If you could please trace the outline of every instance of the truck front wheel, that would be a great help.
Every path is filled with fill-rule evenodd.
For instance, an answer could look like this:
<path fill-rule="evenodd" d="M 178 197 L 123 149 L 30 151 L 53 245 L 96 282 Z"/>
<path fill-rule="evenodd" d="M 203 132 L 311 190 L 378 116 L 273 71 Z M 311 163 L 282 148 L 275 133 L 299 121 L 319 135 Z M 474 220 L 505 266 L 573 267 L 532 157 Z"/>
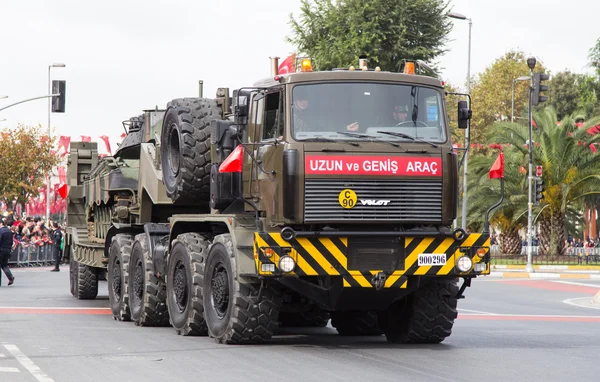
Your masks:
<path fill-rule="evenodd" d="M 380 324 L 389 342 L 398 343 L 440 343 L 451 334 L 454 321 L 457 316 L 457 295 L 458 289 L 457 280 L 447 280 L 439 279 L 427 284 L 393 305 L 386 311 L 380 314 Z"/>
<path fill-rule="evenodd" d="M 218 343 L 235 344 L 260 343 L 270 340 L 274 331 L 278 325 L 278 318 L 281 301 L 279 294 L 272 288 L 264 288 L 260 291 L 260 284 L 248 284 L 240 283 L 236 277 L 235 258 L 233 254 L 233 245 L 229 234 L 215 236 L 207 261 L 204 276 L 204 299 L 205 315 L 210 336 L 214 338 Z"/>

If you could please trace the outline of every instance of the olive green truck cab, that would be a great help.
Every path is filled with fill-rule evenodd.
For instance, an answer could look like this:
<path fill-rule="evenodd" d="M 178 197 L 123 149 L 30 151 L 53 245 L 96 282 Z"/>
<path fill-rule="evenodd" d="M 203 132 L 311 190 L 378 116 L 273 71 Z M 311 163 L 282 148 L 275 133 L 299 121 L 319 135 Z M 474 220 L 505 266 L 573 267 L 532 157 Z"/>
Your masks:
<path fill-rule="evenodd" d="M 137 133 L 136 141 L 73 182 L 70 191 L 68 249 L 72 260 L 71 292 L 79 298 L 96 298 L 98 277 L 108 279 L 109 303 L 115 318 L 145 326 L 171 325 L 181 335 L 209 335 L 221 343 L 255 343 L 269 340 L 278 326 L 325 326 L 329 320 L 341 335 L 385 335 L 390 342 L 439 343 L 450 335 L 457 312 L 457 302 L 473 278 L 490 273 L 489 235 L 452 229 L 458 206 L 458 158 L 451 141 L 446 96 L 441 80 L 432 77 L 359 68 L 314 71 L 304 62 L 302 72 L 274 75 L 251 86 L 233 90 L 219 87 L 215 98 L 184 98 L 171 101 L 165 110 L 147 110 L 135 129 L 130 128 L 127 137 Z M 461 101 L 458 110 L 458 125 L 465 128 L 471 113 Z M 75 158 L 68 169 L 78 172 Z"/>

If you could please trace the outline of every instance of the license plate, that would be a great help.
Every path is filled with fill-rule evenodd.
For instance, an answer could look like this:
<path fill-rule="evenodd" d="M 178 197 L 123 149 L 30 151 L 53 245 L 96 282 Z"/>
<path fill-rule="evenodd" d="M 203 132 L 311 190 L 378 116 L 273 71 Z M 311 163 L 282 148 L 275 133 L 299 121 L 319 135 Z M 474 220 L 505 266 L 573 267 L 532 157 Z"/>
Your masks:
<path fill-rule="evenodd" d="M 446 254 L 419 254 L 418 257 L 418 266 L 442 266 L 446 264 Z"/>

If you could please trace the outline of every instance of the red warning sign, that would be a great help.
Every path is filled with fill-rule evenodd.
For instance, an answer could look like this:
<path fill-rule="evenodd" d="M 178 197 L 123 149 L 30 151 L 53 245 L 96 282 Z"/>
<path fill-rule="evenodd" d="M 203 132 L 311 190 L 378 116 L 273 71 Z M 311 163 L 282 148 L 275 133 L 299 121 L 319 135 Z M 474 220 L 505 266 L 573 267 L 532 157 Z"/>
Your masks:
<path fill-rule="evenodd" d="M 392 157 L 378 156 L 357 156 L 307 155 L 305 158 L 305 174 L 333 175 L 383 175 L 394 176 L 398 175 L 403 176 L 429 176 L 442 177 L 442 161 L 440 157 L 416 157 L 396 156 Z"/>

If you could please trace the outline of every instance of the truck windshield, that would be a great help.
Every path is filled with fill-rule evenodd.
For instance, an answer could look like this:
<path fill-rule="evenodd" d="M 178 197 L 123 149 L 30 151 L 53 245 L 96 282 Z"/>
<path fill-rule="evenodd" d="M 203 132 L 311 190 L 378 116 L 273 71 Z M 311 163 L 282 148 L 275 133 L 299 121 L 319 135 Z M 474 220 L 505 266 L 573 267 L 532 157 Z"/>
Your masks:
<path fill-rule="evenodd" d="M 413 141 L 426 140 L 424 141 L 441 143 L 446 141 L 446 131 L 444 123 L 441 93 L 434 88 L 405 84 L 360 83 L 329 83 L 319 84 L 296 85 L 292 92 L 292 130 L 294 139 L 301 141 L 319 136 L 333 139 L 364 140 Z M 341 132 L 349 132 L 360 133 L 349 135 Z M 364 138 L 365 134 L 371 138 Z"/>

